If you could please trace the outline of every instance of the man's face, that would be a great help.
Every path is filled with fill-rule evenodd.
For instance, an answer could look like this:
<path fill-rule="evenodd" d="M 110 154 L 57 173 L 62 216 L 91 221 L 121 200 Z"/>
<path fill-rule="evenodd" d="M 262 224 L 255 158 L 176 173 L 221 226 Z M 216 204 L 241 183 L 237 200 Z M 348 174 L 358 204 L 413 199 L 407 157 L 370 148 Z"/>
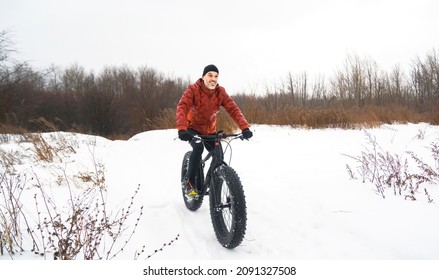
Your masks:
<path fill-rule="evenodd" d="M 214 72 L 215 71 L 211 71 L 207 73 L 202 77 L 202 78 L 207 88 L 211 89 L 211 90 L 215 89 L 216 86 L 218 81 L 218 73 Z"/>

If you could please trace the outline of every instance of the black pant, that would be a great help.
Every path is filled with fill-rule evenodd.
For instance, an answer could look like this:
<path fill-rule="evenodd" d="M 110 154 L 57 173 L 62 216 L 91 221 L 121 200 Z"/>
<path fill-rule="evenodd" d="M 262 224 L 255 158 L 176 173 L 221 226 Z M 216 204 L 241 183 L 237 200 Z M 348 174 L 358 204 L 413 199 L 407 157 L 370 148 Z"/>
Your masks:
<path fill-rule="evenodd" d="M 186 177 L 192 181 L 193 183 L 196 175 L 197 169 L 200 165 L 201 161 L 201 158 L 204 150 L 204 146 L 209 151 L 213 150 L 215 146 L 215 141 L 213 140 L 203 140 L 203 141 L 194 138 L 190 142 L 191 147 L 192 145 L 193 150 L 189 160 L 188 172 L 186 176 Z M 192 129 L 188 129 L 188 133 L 189 132 L 194 135 L 200 135 L 200 133 Z"/>

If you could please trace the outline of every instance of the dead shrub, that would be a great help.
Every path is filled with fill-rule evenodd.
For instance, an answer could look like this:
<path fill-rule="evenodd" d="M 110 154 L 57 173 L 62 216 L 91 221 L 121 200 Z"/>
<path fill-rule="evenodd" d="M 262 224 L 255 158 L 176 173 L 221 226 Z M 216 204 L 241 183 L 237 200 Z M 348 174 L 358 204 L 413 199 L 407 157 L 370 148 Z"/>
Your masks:
<path fill-rule="evenodd" d="M 46 132 L 52 132 L 59 131 L 58 126 L 54 124 L 54 123 L 47 120 L 43 117 L 39 117 L 28 121 L 31 123 L 37 126 L 39 131 Z"/>
<path fill-rule="evenodd" d="M 33 144 L 34 150 L 34 152 L 38 160 L 46 162 L 52 162 L 54 158 L 54 151 L 53 149 L 47 142 L 40 133 L 28 133 L 24 135 L 25 140 Z"/>
<path fill-rule="evenodd" d="M 418 193 L 419 195 L 420 186 L 426 183 L 439 183 L 439 147 L 437 143 L 431 143 L 431 153 L 435 166 L 428 164 L 418 156 L 412 152 L 405 152 L 411 157 L 406 157 L 383 150 L 379 145 L 376 140 L 369 132 L 365 131 L 369 146 L 357 156 L 348 156 L 353 159 L 359 164 L 356 169 L 363 182 L 369 182 L 374 184 L 378 193 L 384 198 L 387 189 L 393 189 L 394 195 L 402 196 L 406 199 L 415 200 Z M 355 177 L 351 167 L 347 165 L 348 174 L 351 179 Z M 427 202 L 433 202 L 426 188 L 424 186 L 424 193 L 427 197 Z M 413 166 L 417 167 L 416 171 Z"/>

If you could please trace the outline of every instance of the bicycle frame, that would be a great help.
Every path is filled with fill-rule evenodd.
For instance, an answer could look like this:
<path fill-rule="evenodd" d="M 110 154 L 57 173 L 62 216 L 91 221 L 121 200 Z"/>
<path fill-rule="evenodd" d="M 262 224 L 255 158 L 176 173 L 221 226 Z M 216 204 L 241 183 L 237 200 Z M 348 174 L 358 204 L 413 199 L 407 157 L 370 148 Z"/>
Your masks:
<path fill-rule="evenodd" d="M 203 185 L 203 191 L 207 191 L 208 187 L 213 185 L 213 176 L 211 176 L 216 168 L 222 165 L 228 165 L 224 160 L 224 152 L 221 145 L 222 139 L 233 137 L 231 141 L 238 138 L 243 139 L 241 134 L 224 134 L 221 130 L 214 135 L 198 135 L 193 137 L 197 138 L 202 141 L 211 140 L 215 141 L 213 150 L 209 151 L 207 155 L 201 160 L 200 169 L 201 174 L 204 174 L 204 168 L 207 161 L 212 158 L 210 165 L 205 177 L 204 176 L 200 176 L 202 187 Z"/>

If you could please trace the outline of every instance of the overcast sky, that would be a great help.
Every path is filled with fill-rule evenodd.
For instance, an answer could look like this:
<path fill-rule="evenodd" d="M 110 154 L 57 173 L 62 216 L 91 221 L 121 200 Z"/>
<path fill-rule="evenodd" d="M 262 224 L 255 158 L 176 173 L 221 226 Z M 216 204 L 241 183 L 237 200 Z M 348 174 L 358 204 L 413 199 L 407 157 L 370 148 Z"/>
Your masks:
<path fill-rule="evenodd" d="M 375 60 L 384 71 L 396 65 L 407 68 L 415 57 L 423 57 L 429 52 L 439 47 L 439 1 L 435 0 L 275 0 L 56 0 L 0 0 L 0 30 L 9 31 L 18 53 L 13 56 L 37 68 L 46 68 L 53 64 L 64 67 L 77 64 L 97 73 L 104 67 L 126 65 L 134 69 L 146 65 L 166 74 L 184 78 L 194 81 L 201 76 L 204 65 L 215 63 L 220 71 L 219 83 L 231 93 L 259 91 L 285 77 L 289 72 L 296 74 L 306 71 L 309 76 L 323 75 L 328 78 L 344 63 L 349 53 Z"/>

